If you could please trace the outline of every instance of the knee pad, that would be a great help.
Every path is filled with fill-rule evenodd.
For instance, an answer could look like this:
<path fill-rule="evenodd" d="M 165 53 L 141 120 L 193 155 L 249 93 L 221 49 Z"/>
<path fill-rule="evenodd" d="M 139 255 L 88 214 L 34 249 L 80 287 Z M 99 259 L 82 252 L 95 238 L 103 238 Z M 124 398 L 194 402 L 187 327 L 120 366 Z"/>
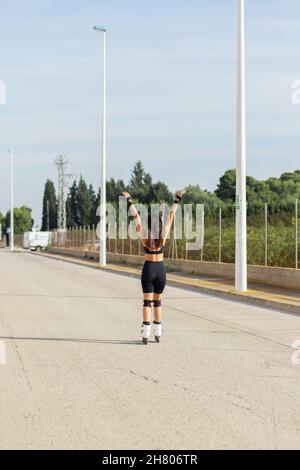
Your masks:
<path fill-rule="evenodd" d="M 153 300 L 152 302 L 152 300 L 144 299 L 143 306 L 144 307 L 150 307 L 151 309 L 152 305 Z"/>
<path fill-rule="evenodd" d="M 154 308 L 162 307 L 161 306 L 161 300 L 154 300 L 153 302 Z"/>

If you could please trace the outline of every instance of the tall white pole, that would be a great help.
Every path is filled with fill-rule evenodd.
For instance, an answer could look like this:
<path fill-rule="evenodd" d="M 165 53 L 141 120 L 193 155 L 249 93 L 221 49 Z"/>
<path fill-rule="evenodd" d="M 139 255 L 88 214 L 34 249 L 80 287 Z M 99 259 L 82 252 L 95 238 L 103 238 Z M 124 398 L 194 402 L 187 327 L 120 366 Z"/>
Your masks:
<path fill-rule="evenodd" d="M 221 263 L 222 257 L 222 208 L 219 208 L 219 263 Z"/>
<path fill-rule="evenodd" d="M 101 207 L 100 212 L 100 248 L 99 259 L 100 265 L 105 266 L 106 264 L 106 30 L 103 26 L 97 25 L 93 28 L 98 32 L 103 33 L 103 59 L 102 82 L 102 147 L 101 178 L 101 199 L 100 203 Z"/>
<path fill-rule="evenodd" d="M 13 163 L 14 165 L 13 151 L 9 150 L 11 165 L 11 200 L 10 221 L 10 251 L 14 253 L 14 172 Z"/>
<path fill-rule="evenodd" d="M 237 30 L 237 128 L 236 171 L 236 238 L 235 261 L 235 289 L 239 292 L 243 292 L 247 290 L 247 212 L 246 189 L 246 139 L 245 108 L 245 29 L 244 6 L 244 0 L 237 0 L 237 15 L 238 19 Z"/>
<path fill-rule="evenodd" d="M 297 270 L 298 268 L 298 199 L 296 199 L 295 204 L 295 266 Z"/>
<path fill-rule="evenodd" d="M 100 264 L 105 267 L 106 263 L 106 33 L 104 30 L 103 35 L 103 92 L 102 100 L 103 105 L 102 110 L 102 173 L 101 196 L 101 210 L 100 249 Z"/>

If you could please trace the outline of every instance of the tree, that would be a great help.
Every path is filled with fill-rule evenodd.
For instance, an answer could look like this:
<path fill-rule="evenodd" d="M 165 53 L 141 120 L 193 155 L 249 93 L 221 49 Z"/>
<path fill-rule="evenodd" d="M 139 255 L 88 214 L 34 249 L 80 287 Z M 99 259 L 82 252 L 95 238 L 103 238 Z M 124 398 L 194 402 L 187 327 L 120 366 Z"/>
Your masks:
<path fill-rule="evenodd" d="M 251 176 L 246 177 L 247 190 L 248 215 L 253 217 L 254 222 L 256 215 L 264 213 L 264 204 L 268 204 L 269 214 L 284 213 L 288 214 L 294 209 L 295 199 L 300 199 L 300 169 L 293 172 L 285 172 L 279 177 L 272 177 L 266 180 L 259 180 Z M 128 185 L 122 180 L 116 180 L 112 178 L 106 182 L 106 196 L 107 202 L 117 205 L 121 194 L 126 189 L 131 193 L 134 200 L 147 205 L 154 202 L 164 202 L 171 203 L 172 195 L 166 184 L 161 181 L 153 183 L 151 174 L 145 172 L 141 161 L 136 161 Z M 204 203 L 206 216 L 215 218 L 220 207 L 224 218 L 229 218 L 235 215 L 235 207 L 234 203 L 236 191 L 235 180 L 235 170 L 231 169 L 226 171 L 220 179 L 216 191 L 212 193 L 202 189 L 197 185 L 189 185 L 184 199 L 185 203 Z M 96 214 L 100 201 L 100 191 L 96 192 L 92 185 L 88 185 L 81 176 L 78 185 L 75 180 L 69 191 L 67 202 L 67 227 L 73 227 L 87 225 L 96 225 L 100 218 Z M 45 202 L 47 198 L 52 200 L 52 206 L 54 211 L 55 190 L 53 184 L 48 180 L 45 187 L 43 206 L 43 230 L 45 226 Z"/>
<path fill-rule="evenodd" d="M 1 231 L 2 239 L 6 230 L 5 217 L 0 211 L 0 221 Z M 0 240 L 1 242 L 1 237 Z"/>
<path fill-rule="evenodd" d="M 87 185 L 83 177 L 81 176 L 78 184 L 77 193 L 78 216 L 78 221 L 80 226 L 88 226 L 90 223 L 90 215 L 92 204 L 91 194 Z"/>
<path fill-rule="evenodd" d="M 285 181 L 292 180 L 292 181 L 300 183 L 300 172 L 298 171 L 294 171 L 296 172 L 287 172 L 283 173 L 280 177 L 280 180 Z"/>
<path fill-rule="evenodd" d="M 118 203 L 119 198 L 122 193 L 126 188 L 125 184 L 123 180 L 114 180 L 114 178 L 111 178 L 110 181 L 106 181 L 106 193 L 107 201 L 110 202 L 114 203 Z"/>
<path fill-rule="evenodd" d="M 77 192 L 78 190 L 76 181 L 74 179 L 74 181 L 71 187 L 70 187 L 68 196 L 67 201 L 67 227 L 76 227 L 80 225 L 80 221 L 78 205 L 78 196 Z"/>
<path fill-rule="evenodd" d="M 199 185 L 189 185 L 186 189 L 186 193 L 184 197 L 184 203 L 196 205 L 197 204 L 205 204 L 205 212 L 206 216 L 211 217 L 216 215 L 218 208 L 225 206 L 217 197 L 214 193 L 211 193 L 206 190 L 202 190 Z"/>
<path fill-rule="evenodd" d="M 23 233 L 31 230 L 33 225 L 32 213 L 31 209 L 25 206 L 23 206 L 19 208 L 14 208 L 14 231 L 15 235 L 19 235 L 23 234 Z M 6 215 L 6 219 L 5 221 L 6 227 L 10 227 L 10 211 L 8 211 Z"/>
<path fill-rule="evenodd" d="M 152 190 L 151 185 L 152 187 L 152 178 L 150 174 L 145 172 L 141 161 L 137 161 L 132 172 L 131 177 L 128 188 L 129 192 L 133 194 L 131 195 L 140 202 L 145 204 L 151 202 Z"/>
<path fill-rule="evenodd" d="M 234 202 L 235 200 L 236 187 L 235 185 L 236 175 L 236 171 L 232 169 L 231 170 L 227 170 L 221 178 L 220 177 L 219 183 L 215 192 L 215 193 L 220 199 L 224 201 L 228 201 L 230 200 Z"/>
<path fill-rule="evenodd" d="M 159 202 L 160 203 L 164 202 L 171 203 L 172 201 L 172 194 L 165 183 L 159 181 L 151 186 L 151 201 Z"/>
<path fill-rule="evenodd" d="M 89 224 L 90 226 L 97 225 L 99 219 L 98 218 L 96 214 L 97 214 L 97 210 L 99 203 L 99 191 L 96 195 L 96 193 L 92 185 L 90 184 L 88 189 L 90 196 L 91 206 L 90 204 Z"/>
<path fill-rule="evenodd" d="M 55 187 L 52 181 L 48 179 L 46 182 L 44 191 L 43 202 L 42 225 L 41 231 L 45 231 L 50 230 L 57 228 L 57 201 L 55 191 Z M 49 227 L 47 226 L 49 221 Z"/>

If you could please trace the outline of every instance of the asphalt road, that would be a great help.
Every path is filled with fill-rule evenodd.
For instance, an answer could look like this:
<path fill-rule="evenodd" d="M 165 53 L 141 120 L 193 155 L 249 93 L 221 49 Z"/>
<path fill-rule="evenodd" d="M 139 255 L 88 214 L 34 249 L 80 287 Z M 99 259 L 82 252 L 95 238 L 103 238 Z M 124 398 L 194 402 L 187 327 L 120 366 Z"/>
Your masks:
<path fill-rule="evenodd" d="M 0 449 L 199 449 L 203 448 L 236 449 L 267 448 L 300 448 L 300 365 L 293 365 L 291 343 L 300 338 L 300 316 L 275 311 L 213 297 L 196 292 L 167 286 L 164 299 L 164 329 L 161 344 L 152 341 L 146 347 L 140 342 L 141 305 L 140 283 L 137 279 L 26 253 L 1 253 L 0 258 L 0 340 L 6 345 L 6 365 L 0 365 Z"/>

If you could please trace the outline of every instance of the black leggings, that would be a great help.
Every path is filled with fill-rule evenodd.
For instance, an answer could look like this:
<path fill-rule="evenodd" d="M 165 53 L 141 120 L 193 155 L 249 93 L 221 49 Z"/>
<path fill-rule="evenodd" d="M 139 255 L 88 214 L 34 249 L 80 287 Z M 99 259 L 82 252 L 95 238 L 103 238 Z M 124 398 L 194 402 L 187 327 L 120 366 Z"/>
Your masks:
<path fill-rule="evenodd" d="M 149 261 L 145 261 L 142 272 L 141 281 L 142 285 L 143 293 L 153 293 L 160 294 L 163 292 L 166 282 L 166 269 L 163 261 L 155 262 Z"/>

